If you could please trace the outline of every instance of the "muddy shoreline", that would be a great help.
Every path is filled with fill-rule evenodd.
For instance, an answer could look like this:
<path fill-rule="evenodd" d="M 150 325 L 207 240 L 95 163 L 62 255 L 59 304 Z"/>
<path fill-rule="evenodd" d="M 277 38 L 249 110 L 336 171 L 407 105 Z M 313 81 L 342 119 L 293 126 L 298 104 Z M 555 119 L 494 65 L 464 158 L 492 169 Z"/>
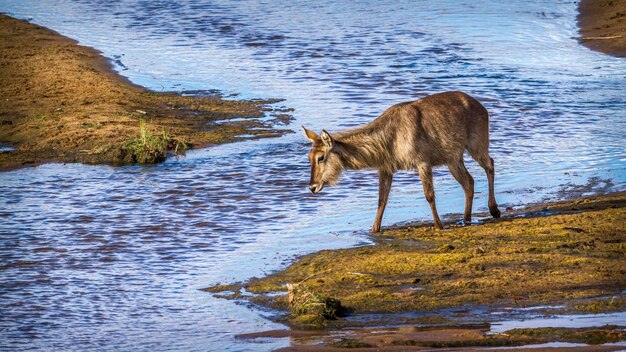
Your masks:
<path fill-rule="evenodd" d="M 0 14 L 0 101 L 0 171 L 52 162 L 102 164 L 153 163 L 163 161 L 169 155 L 183 153 L 187 149 L 240 140 L 246 135 L 255 138 L 278 136 L 288 131 L 275 126 L 284 126 L 290 121 L 289 110 L 276 104 L 279 100 L 234 101 L 201 92 L 183 95 L 171 92 L 153 92 L 133 84 L 113 70 L 111 62 L 95 49 L 79 45 L 73 40 L 43 27 Z"/>
<path fill-rule="evenodd" d="M 435 330 L 447 327 L 468 329 L 459 324 L 468 320 L 483 321 L 492 311 L 517 312 L 537 311 L 539 315 L 590 314 L 626 311 L 626 264 L 623 259 L 626 251 L 626 191 L 612 194 L 534 206 L 508 214 L 501 219 L 488 219 L 477 225 L 462 227 L 449 222 L 447 230 L 435 231 L 427 224 L 389 228 L 373 238 L 376 244 L 355 248 L 323 251 L 304 256 L 284 270 L 262 278 L 253 278 L 247 282 L 214 286 L 206 289 L 220 297 L 238 300 L 282 311 L 275 319 L 291 326 L 297 339 L 295 347 L 286 350 L 313 350 L 310 341 L 318 341 L 315 347 L 325 346 L 330 351 L 338 347 L 371 347 L 394 350 L 394 346 L 432 347 L 438 339 L 404 336 L 407 330 L 393 326 L 420 326 Z M 525 345 L 557 341 L 566 342 L 580 342 L 580 336 L 617 336 L 615 341 L 610 338 L 596 343 L 624 341 L 626 336 L 619 332 L 623 327 L 606 327 L 592 333 L 578 330 L 518 332 L 514 337 L 489 334 L 486 328 L 460 332 L 447 346 L 454 347 Z M 318 309 L 328 304 L 330 298 L 342 302 L 336 316 L 329 317 L 328 311 Z M 321 331 L 316 338 L 297 333 L 301 328 Z M 387 339 L 372 339 L 371 334 L 387 328 Z M 349 343 L 345 341 L 345 331 L 349 331 Z M 299 292 L 305 292 L 305 299 L 298 298 Z M 598 350 L 613 350 L 606 345 Z"/>
<path fill-rule="evenodd" d="M 590 49 L 610 55 L 618 57 L 626 57 L 626 0 L 581 0 L 578 7 L 579 13 L 577 19 L 580 30 L 579 42 Z"/>

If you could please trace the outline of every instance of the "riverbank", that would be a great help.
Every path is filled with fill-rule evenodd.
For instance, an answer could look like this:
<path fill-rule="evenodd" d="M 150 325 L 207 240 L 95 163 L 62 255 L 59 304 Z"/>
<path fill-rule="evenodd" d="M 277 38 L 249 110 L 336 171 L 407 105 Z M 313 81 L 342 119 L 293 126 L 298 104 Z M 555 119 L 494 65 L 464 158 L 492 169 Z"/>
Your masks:
<path fill-rule="evenodd" d="M 580 30 L 580 36 L 579 41 L 585 46 L 593 50 L 618 57 L 626 57 L 626 0 L 582 0 L 579 4 L 579 14 L 577 19 Z"/>
<path fill-rule="evenodd" d="M 373 238 L 376 244 L 355 248 L 323 251 L 302 257 L 286 269 L 263 278 L 253 278 L 249 282 L 211 287 L 206 289 L 226 298 L 241 299 L 286 312 L 277 318 L 296 328 L 356 329 L 351 340 L 360 341 L 371 333 L 363 327 L 410 324 L 444 326 L 460 323 L 452 317 L 462 311 L 463 321 L 473 317 L 480 322 L 482 313 L 499 309 L 524 311 L 539 306 L 542 314 L 567 314 L 621 312 L 626 311 L 626 265 L 624 261 L 626 234 L 626 191 L 614 194 L 529 207 L 500 219 L 489 219 L 478 225 L 460 227 L 453 224 L 443 231 L 434 231 L 428 224 L 388 229 Z M 481 336 L 479 342 L 468 342 L 466 337 L 453 339 L 464 346 L 486 346 L 561 341 L 575 342 L 570 329 L 554 338 L 527 339 L 528 334 L 542 335 L 537 332 L 528 332 L 522 340 L 499 337 L 496 342 L 482 328 L 472 332 Z M 424 342 L 399 337 L 400 329 L 384 342 L 364 341 L 375 347 L 389 346 L 394 339 L 406 341 L 400 345 L 429 346 Z M 614 328 L 604 332 L 612 336 Z M 622 341 L 626 338 L 622 333 L 617 340 Z"/>
<path fill-rule="evenodd" d="M 189 96 L 168 92 L 153 92 L 133 84 L 112 70 L 111 62 L 95 49 L 79 45 L 75 41 L 43 27 L 0 14 L 0 148 L 0 170 L 37 165 L 48 162 L 77 162 L 95 164 L 153 163 L 163 161 L 168 154 L 179 154 L 190 148 L 195 148 L 242 139 L 244 134 L 253 138 L 277 136 L 285 132 L 272 126 L 288 123 L 289 117 L 284 108 L 267 106 L 278 100 L 254 101 L 233 101 L 214 96 Z"/>

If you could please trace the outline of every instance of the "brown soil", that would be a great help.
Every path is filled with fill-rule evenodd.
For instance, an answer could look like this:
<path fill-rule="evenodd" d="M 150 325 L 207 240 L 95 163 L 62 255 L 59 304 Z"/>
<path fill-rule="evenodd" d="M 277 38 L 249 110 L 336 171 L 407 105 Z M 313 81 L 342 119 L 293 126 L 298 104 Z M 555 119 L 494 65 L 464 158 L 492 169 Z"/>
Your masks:
<path fill-rule="evenodd" d="M 346 352 L 344 351 L 357 352 L 386 351 L 387 352 L 410 351 L 433 351 L 432 347 L 412 346 L 395 346 L 353 347 L 339 347 L 310 345 L 296 345 L 279 349 L 274 352 Z M 624 350 L 623 346 L 583 346 L 579 347 L 546 347 L 528 348 L 524 347 L 521 351 L 526 352 L 599 352 L 620 351 Z M 443 351 L 451 352 L 455 351 L 464 352 L 493 352 L 494 347 L 478 348 L 458 347 L 460 348 L 442 348 Z M 520 347 L 514 347 L 508 348 L 502 347 L 498 347 L 495 351 L 510 351 L 515 350 L 519 351 Z"/>
<path fill-rule="evenodd" d="M 516 329 L 500 334 L 490 334 L 487 329 L 452 327 L 428 328 L 409 326 L 395 328 L 372 328 L 345 330 L 339 332 L 286 330 L 242 335 L 236 337 L 242 339 L 273 338 L 291 337 L 291 346 L 277 350 L 282 352 L 293 351 L 418 351 L 426 350 L 431 351 L 439 349 L 447 351 L 493 351 L 494 347 L 504 350 L 515 349 L 526 345 L 523 351 L 613 351 L 622 350 L 624 346 L 598 345 L 603 342 L 615 342 L 624 339 L 626 333 L 618 328 L 558 329 L 548 328 L 526 329 Z M 587 344 L 579 347 L 528 347 L 528 345 L 540 345 L 549 342 L 563 342 Z"/>
<path fill-rule="evenodd" d="M 40 164 L 45 162 L 122 163 L 137 161 L 123 148 L 140 136 L 140 120 L 145 120 L 144 129 L 167 149 L 180 151 L 186 147 L 199 147 L 236 140 L 238 135 L 248 134 L 260 137 L 276 136 L 284 132 L 272 129 L 269 123 L 258 120 L 270 109 L 265 104 L 277 101 L 229 101 L 214 97 L 192 97 L 171 93 L 156 93 L 132 84 L 112 70 L 110 62 L 94 49 L 79 45 L 74 41 L 46 28 L 0 14 L 0 130 L 0 143 L 16 149 L 10 152 L 0 152 L 0 170 Z M 231 118 L 247 118 L 238 122 L 223 122 Z"/>
<path fill-rule="evenodd" d="M 626 0 L 582 0 L 579 4 L 578 24 L 580 28 L 581 37 L 579 39 L 582 44 L 591 49 L 607 54 L 619 57 L 626 57 Z"/>

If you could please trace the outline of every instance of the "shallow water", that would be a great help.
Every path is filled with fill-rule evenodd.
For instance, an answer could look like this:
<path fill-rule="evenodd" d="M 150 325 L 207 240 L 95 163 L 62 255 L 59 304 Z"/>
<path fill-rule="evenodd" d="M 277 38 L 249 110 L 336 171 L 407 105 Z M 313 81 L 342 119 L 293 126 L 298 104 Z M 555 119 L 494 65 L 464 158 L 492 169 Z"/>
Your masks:
<path fill-rule="evenodd" d="M 278 1 L 113 1 L 78 0 L 53 2 L 0 0 L 0 10 L 51 28 L 104 52 L 130 80 L 155 90 L 218 89 L 228 96 L 285 98 L 284 105 L 294 108 L 294 131 L 301 123 L 314 130 L 334 131 L 368 122 L 394 103 L 445 90 L 463 90 L 479 98 L 491 112 L 491 153 L 496 161 L 496 191 L 503 208 L 561 196 L 565 192 L 581 194 L 623 189 L 626 184 L 626 93 L 626 61 L 598 54 L 576 43 L 576 3 L 557 0 L 546 10 L 544 2 L 440 1 L 377 3 Z M 283 268 L 295 254 L 368 243 L 366 232 L 374 216 L 377 192 L 375 172 L 346 173 L 341 185 L 314 196 L 308 193 L 307 144 L 299 133 L 270 140 L 241 142 L 192 152 L 182 160 L 170 160 L 162 165 L 118 167 L 52 164 L 0 174 L 0 350 L 46 350 L 269 350 L 289 344 L 286 339 L 261 342 L 234 340 L 234 334 L 280 327 L 263 318 L 265 313 L 213 297 L 196 289 L 222 282 L 239 281 Z M 410 173 L 397 174 L 383 225 L 431 218 L 416 175 Z M 439 209 L 442 214 L 463 212 L 463 192 L 445 170 L 438 170 L 435 178 Z M 467 167 L 476 179 L 475 211 L 486 211 L 486 176 L 473 160 Z"/>

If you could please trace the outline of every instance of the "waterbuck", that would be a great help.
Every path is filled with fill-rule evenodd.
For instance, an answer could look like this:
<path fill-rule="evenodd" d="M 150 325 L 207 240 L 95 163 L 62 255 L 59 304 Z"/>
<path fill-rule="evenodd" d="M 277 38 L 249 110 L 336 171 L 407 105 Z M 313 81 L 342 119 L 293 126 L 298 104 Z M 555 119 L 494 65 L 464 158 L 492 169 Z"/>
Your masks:
<path fill-rule="evenodd" d="M 484 168 L 487 174 L 489 187 L 489 209 L 492 216 L 498 218 L 500 214 L 494 195 L 494 162 L 488 153 L 489 145 L 489 131 L 488 112 L 477 100 L 462 92 L 446 92 L 436 94 L 414 101 L 397 104 L 389 108 L 380 116 L 368 124 L 351 130 L 330 134 L 324 130 L 318 135 L 302 126 L 303 131 L 313 145 L 308 157 L 311 164 L 310 191 L 317 194 L 327 185 L 336 184 L 343 170 L 373 168 L 378 170 L 379 178 L 379 196 L 377 213 L 371 231 L 379 233 L 383 215 L 388 199 L 394 173 L 399 170 L 417 170 L 421 179 L 426 199 L 431 207 L 435 228 L 439 229 L 443 228 L 436 209 L 432 175 L 432 167 L 446 164 L 452 175 L 461 185 L 465 193 L 465 203 L 464 222 L 470 223 L 474 193 L 474 180 L 465 167 L 463 157 L 465 149 Z"/>

